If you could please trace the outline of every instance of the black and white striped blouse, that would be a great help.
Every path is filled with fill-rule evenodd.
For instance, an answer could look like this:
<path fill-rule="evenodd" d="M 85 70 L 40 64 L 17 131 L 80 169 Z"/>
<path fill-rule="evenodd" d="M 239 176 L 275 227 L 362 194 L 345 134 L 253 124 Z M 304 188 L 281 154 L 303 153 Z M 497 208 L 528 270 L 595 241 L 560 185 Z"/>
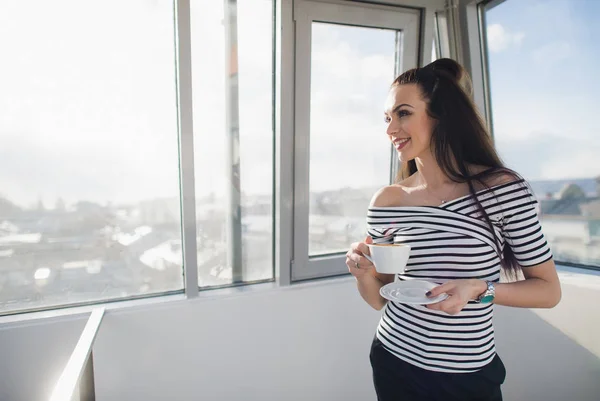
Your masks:
<path fill-rule="evenodd" d="M 438 206 L 376 207 L 369 209 L 367 219 L 369 234 L 376 243 L 405 243 L 411 245 L 411 252 L 405 273 L 397 276 L 399 280 L 421 279 L 440 284 L 453 279 L 477 278 L 497 282 L 500 277 L 500 260 L 498 247 L 510 246 L 520 265 L 526 268 L 549 260 L 552 256 L 538 219 L 538 203 L 527 182 L 520 180 L 478 191 L 476 195 L 492 221 L 494 234 L 486 221 L 480 217 L 474 196 L 468 195 Z M 476 371 L 490 362 L 495 357 L 494 330 L 492 322 L 493 305 L 470 302 L 458 315 L 449 315 L 444 312 L 429 309 L 424 306 L 388 302 L 385 308 L 377 330 L 377 337 L 389 351 L 406 362 L 428 370 L 457 373 Z"/>

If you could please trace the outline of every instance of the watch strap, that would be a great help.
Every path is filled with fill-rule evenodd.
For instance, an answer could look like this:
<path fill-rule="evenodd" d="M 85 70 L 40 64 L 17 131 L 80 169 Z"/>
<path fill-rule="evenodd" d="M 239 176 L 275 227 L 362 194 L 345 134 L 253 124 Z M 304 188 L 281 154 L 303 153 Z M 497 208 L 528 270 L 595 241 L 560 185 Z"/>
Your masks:
<path fill-rule="evenodd" d="M 495 287 L 493 282 L 491 281 L 486 281 L 487 288 L 486 289 L 482 294 L 480 294 L 476 301 L 476 302 L 481 303 L 490 303 L 494 300 L 495 296 Z"/>

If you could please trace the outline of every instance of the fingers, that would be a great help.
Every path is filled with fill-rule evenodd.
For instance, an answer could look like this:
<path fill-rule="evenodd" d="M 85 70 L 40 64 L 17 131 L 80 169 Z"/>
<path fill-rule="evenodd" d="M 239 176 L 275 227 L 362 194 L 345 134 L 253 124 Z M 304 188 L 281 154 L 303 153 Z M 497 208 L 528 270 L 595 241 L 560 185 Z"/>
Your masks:
<path fill-rule="evenodd" d="M 441 311 L 451 315 L 455 315 L 459 313 L 462 309 L 464 305 L 460 300 L 455 297 L 450 296 L 450 297 L 443 301 L 432 304 L 425 306 L 429 309 Z"/>
<path fill-rule="evenodd" d="M 355 277 L 358 278 L 362 277 L 370 271 L 370 268 L 361 266 L 357 267 L 356 263 L 351 259 L 348 256 L 346 259 L 346 264 L 350 273 Z"/>
<path fill-rule="evenodd" d="M 444 293 L 448 295 L 448 298 L 440 302 L 428 305 L 426 306 L 430 309 L 442 311 L 451 315 L 458 314 L 468 303 L 471 298 L 472 285 L 469 280 L 462 280 L 452 280 L 436 287 L 435 287 L 426 294 L 430 298 L 438 296 Z"/>
<path fill-rule="evenodd" d="M 352 273 L 353 268 L 355 268 L 355 266 L 353 266 L 354 262 L 347 256 L 346 260 L 346 264 L 350 272 Z"/>
<path fill-rule="evenodd" d="M 451 281 L 449 281 L 432 289 L 426 293 L 426 296 L 431 298 L 436 297 L 444 293 L 450 293 L 450 291 L 454 288 L 455 284 Z"/>
<path fill-rule="evenodd" d="M 351 245 L 351 250 L 347 254 L 347 256 L 351 256 L 352 254 L 360 256 L 364 259 L 368 259 L 367 265 L 373 265 L 372 261 L 370 257 L 370 251 L 367 243 L 357 242 Z M 360 258 L 354 258 L 355 262 L 362 264 L 366 263 Z M 366 241 L 370 241 L 372 244 L 372 240 L 368 236 Z"/>
<path fill-rule="evenodd" d="M 360 254 L 365 254 L 369 255 L 370 253 L 369 247 L 368 247 L 366 243 L 359 242 L 352 244 L 352 245 L 351 249 Z"/>
<path fill-rule="evenodd" d="M 347 257 L 346 262 L 347 267 L 349 268 L 350 272 L 354 274 L 355 272 L 353 271 L 361 269 L 359 268 L 361 267 L 357 267 L 357 263 L 352 259 L 349 257 Z"/>
<path fill-rule="evenodd" d="M 346 257 L 346 264 L 353 275 L 357 275 L 358 271 L 372 269 L 374 266 L 369 257 L 370 253 L 369 248 L 366 244 L 373 243 L 372 237 L 367 237 L 364 242 L 356 242 L 351 245 L 351 249 L 347 252 Z"/>
<path fill-rule="evenodd" d="M 425 305 L 427 309 L 442 311 L 442 304 L 447 301 L 440 301 L 442 302 L 432 303 L 434 304 Z"/>
<path fill-rule="evenodd" d="M 440 295 L 445 293 L 449 295 L 449 297 L 443 301 L 428 305 L 427 304 L 427 308 L 434 310 L 442 311 L 451 315 L 457 314 L 461 311 L 463 306 L 459 297 L 452 297 L 452 291 L 456 284 L 452 281 L 449 281 L 432 289 L 426 293 L 426 296 L 430 298 L 436 297 Z"/>
<path fill-rule="evenodd" d="M 369 269 L 373 268 L 373 265 L 368 259 L 361 255 L 354 252 L 347 255 L 347 264 L 349 267 L 358 268 L 356 267 L 357 263 L 359 267 L 361 269 Z"/>

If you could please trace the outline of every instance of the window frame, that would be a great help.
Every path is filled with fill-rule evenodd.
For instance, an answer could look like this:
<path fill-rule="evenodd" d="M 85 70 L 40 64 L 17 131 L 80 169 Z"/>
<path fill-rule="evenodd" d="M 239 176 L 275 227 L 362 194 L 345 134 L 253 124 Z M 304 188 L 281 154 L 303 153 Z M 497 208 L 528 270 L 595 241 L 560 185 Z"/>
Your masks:
<path fill-rule="evenodd" d="M 271 236 L 272 256 L 269 261 L 272 273 L 269 279 L 239 282 L 218 286 L 200 286 L 198 282 L 196 200 L 194 138 L 192 60 L 191 15 L 191 0 L 173 0 L 173 29 L 175 49 L 174 55 L 177 137 L 179 164 L 179 195 L 181 226 L 182 262 L 181 272 L 182 276 L 182 287 L 178 289 L 120 297 L 104 298 L 75 302 L 64 302 L 45 306 L 25 307 L 0 312 L 0 318 L 10 316 L 18 316 L 36 313 L 46 313 L 54 311 L 73 310 L 100 304 L 127 303 L 153 299 L 174 297 L 178 299 L 182 296 L 186 299 L 198 298 L 200 293 L 234 287 L 268 283 L 276 280 L 276 222 L 276 208 L 277 202 L 275 182 L 275 174 L 273 176 L 271 222 L 272 231 Z M 272 23 L 271 82 L 270 92 L 272 96 L 271 129 L 273 137 L 271 151 L 274 163 L 276 150 L 275 127 L 277 112 L 275 87 L 276 81 L 275 72 L 277 52 L 276 23 L 276 15 L 278 0 L 272 0 L 271 19 Z M 275 172 L 275 162 L 273 166 Z"/>
<path fill-rule="evenodd" d="M 345 264 L 345 251 L 322 255 L 309 255 L 310 200 L 310 120 L 311 40 L 312 22 L 318 22 L 378 28 L 402 29 L 407 38 L 403 58 L 409 68 L 419 65 L 419 48 L 424 47 L 419 37 L 422 20 L 419 12 L 410 8 L 382 6 L 378 5 L 369 6 L 338 2 L 346 8 L 334 10 L 328 3 L 303 0 L 294 2 L 294 19 L 296 23 L 295 51 L 294 122 L 294 215 L 293 252 L 291 281 L 301 281 L 348 274 L 348 270 Z M 390 182 L 393 178 L 396 164 L 392 156 L 390 168 Z M 394 12 L 393 16 L 388 14 L 388 18 L 382 18 L 382 11 Z M 431 54 L 432 35 L 429 40 L 429 58 Z"/>
<path fill-rule="evenodd" d="M 475 39 L 474 35 L 469 36 L 469 40 L 475 40 L 476 46 L 471 48 L 470 60 L 480 60 L 481 88 L 480 98 L 483 103 L 485 112 L 485 116 L 492 139 L 494 140 L 493 118 L 490 81 L 489 52 L 487 47 L 486 12 L 495 7 L 503 3 L 508 0 L 461 0 L 465 3 L 463 7 L 466 9 L 462 14 L 470 16 L 471 20 L 467 23 L 474 25 L 473 16 L 477 14 L 477 27 L 478 37 Z M 557 265 L 577 268 L 587 270 L 600 271 L 600 265 L 595 265 L 571 262 L 554 259 Z"/>
<path fill-rule="evenodd" d="M 184 292 L 187 298 L 194 298 L 198 296 L 199 289 L 198 280 L 196 225 L 196 211 L 195 204 L 196 200 L 194 156 L 193 105 L 192 68 L 191 18 L 191 9 L 190 0 L 173 0 L 176 8 L 174 25 L 175 29 L 176 57 L 176 78 L 180 171 L 180 205 L 183 264 L 182 269 L 184 284 Z"/>

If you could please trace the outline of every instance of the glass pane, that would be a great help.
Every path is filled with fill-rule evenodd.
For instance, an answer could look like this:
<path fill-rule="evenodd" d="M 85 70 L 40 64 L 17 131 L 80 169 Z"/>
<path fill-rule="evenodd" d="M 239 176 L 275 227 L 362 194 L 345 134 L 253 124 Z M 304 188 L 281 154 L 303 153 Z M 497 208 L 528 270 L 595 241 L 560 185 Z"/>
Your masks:
<path fill-rule="evenodd" d="M 0 63 L 0 221 L 0 312 L 143 295 L 182 289 L 181 251 L 176 104 L 175 89 L 173 4 L 168 1 L 121 1 L 83 2 L 76 0 L 35 1 L 5 0 L 0 3 L 0 53 L 6 62 Z"/>
<path fill-rule="evenodd" d="M 557 261 L 600 266 L 600 163 L 598 159 L 600 147 L 596 116 L 600 105 L 600 80 L 596 79 L 600 50 L 597 38 L 597 16 L 600 12 L 600 3 L 593 1 L 548 0 L 544 2 L 526 2 L 509 0 L 487 11 L 486 16 L 494 134 L 497 146 L 506 163 L 531 181 L 541 205 L 542 225 Z"/>
<path fill-rule="evenodd" d="M 272 0 L 244 0 L 237 2 L 237 12 L 233 5 L 226 17 L 223 2 L 216 1 L 191 2 L 194 122 L 194 138 L 197 222 L 198 264 L 199 283 L 201 287 L 227 285 L 233 282 L 273 279 L 272 246 L 273 145 L 272 68 L 273 53 Z M 238 196 L 242 219 L 229 219 L 235 209 L 230 206 L 229 199 L 232 194 Z M 226 30 L 237 27 L 237 46 L 227 46 Z M 239 175 L 240 184 L 232 185 L 232 174 Z M 239 124 L 239 140 L 231 129 Z M 231 170 L 232 162 L 239 159 L 239 166 Z M 232 239 L 238 232 L 237 240 Z"/>
<path fill-rule="evenodd" d="M 345 251 L 350 242 L 361 239 L 366 235 L 365 216 L 371 197 L 379 188 L 388 184 L 390 179 L 391 149 L 384 125 L 384 103 L 390 85 L 394 78 L 396 55 L 396 38 L 400 36 L 397 31 L 320 23 L 312 23 L 310 158 L 309 254 L 314 255 Z"/>

